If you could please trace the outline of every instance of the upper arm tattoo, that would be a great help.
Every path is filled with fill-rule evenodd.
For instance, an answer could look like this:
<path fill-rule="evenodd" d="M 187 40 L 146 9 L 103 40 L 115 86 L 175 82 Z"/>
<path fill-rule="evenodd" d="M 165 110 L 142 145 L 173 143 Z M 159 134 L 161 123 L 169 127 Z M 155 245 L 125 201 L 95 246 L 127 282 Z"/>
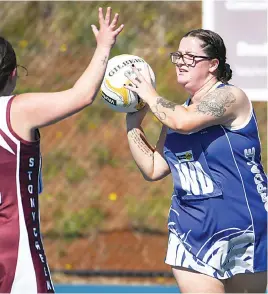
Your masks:
<path fill-rule="evenodd" d="M 175 111 L 175 108 L 177 104 L 167 100 L 161 97 L 157 97 L 156 104 L 151 108 L 153 113 L 158 119 L 162 121 L 165 120 L 166 116 L 167 116 L 164 110 L 164 109 L 159 110 L 159 106 L 162 106 L 163 108 L 172 109 L 170 110 Z"/>
<path fill-rule="evenodd" d="M 225 87 L 227 88 L 219 88 L 212 92 L 207 94 L 200 102 L 196 107 L 196 111 L 201 113 L 208 114 L 209 114 L 215 117 L 219 118 L 223 116 L 229 106 L 230 107 L 236 100 L 236 98 L 229 88 L 230 87 Z"/>

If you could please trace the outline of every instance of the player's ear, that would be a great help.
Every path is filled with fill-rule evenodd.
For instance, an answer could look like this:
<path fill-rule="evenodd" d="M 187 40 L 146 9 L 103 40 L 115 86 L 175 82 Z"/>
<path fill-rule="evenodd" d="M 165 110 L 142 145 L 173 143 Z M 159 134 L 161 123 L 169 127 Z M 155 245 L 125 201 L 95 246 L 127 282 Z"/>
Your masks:
<path fill-rule="evenodd" d="M 211 60 L 210 63 L 209 72 L 213 73 L 214 72 L 216 71 L 219 65 L 219 60 L 215 58 Z"/>

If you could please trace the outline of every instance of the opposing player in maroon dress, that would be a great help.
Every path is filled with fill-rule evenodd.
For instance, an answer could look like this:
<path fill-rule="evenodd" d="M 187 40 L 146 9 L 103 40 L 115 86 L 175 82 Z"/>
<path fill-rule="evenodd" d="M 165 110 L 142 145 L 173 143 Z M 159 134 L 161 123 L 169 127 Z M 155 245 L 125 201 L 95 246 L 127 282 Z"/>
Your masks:
<path fill-rule="evenodd" d="M 40 230 L 38 195 L 41 190 L 41 162 L 39 128 L 52 124 L 75 113 L 92 104 L 97 94 L 103 78 L 111 48 L 115 43 L 117 35 L 122 31 L 124 25 L 118 26 L 118 13 L 111 20 L 111 8 L 108 8 L 104 18 L 102 8 L 99 8 L 99 30 L 93 24 L 92 29 L 97 42 L 96 50 L 88 67 L 71 89 L 60 92 L 50 93 L 27 93 L 14 96 L 12 94 L 16 84 L 17 70 L 16 55 L 9 42 L 0 36 L 0 175 L 0 293 L 25 293 L 29 294 L 40 293 L 53 293 L 54 290 L 41 239 Z"/>

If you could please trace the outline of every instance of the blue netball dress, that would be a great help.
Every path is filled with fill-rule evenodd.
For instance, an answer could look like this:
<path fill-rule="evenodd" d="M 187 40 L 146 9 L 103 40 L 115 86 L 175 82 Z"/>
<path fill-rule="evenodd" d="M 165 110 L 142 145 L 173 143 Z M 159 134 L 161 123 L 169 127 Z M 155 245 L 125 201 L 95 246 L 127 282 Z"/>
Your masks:
<path fill-rule="evenodd" d="M 174 190 L 169 215 L 168 225 L 169 231 L 169 243 L 165 262 L 173 266 L 182 266 L 221 279 L 225 279 L 239 273 L 259 272 L 267 270 L 267 178 L 261 164 L 261 149 L 256 118 L 253 108 L 250 117 L 244 125 L 239 128 L 227 128 L 220 125 L 214 126 L 186 135 L 180 134 L 169 129 L 167 135 L 164 150 L 165 158 L 169 165 L 173 176 Z M 189 105 L 190 99 L 185 104 Z"/>

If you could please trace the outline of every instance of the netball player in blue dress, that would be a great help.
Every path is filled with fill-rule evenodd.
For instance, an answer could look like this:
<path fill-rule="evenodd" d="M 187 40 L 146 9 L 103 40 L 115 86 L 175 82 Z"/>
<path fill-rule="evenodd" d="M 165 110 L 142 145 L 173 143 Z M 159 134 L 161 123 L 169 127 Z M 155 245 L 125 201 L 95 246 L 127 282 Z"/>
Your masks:
<path fill-rule="evenodd" d="M 0 293 L 25 293 L 29 294 L 44 293 L 54 293 L 54 290 L 42 242 L 40 230 L 38 196 L 41 179 L 41 165 L 39 128 L 49 125 L 72 115 L 93 103 L 101 84 L 106 68 L 111 49 L 115 43 L 117 35 L 122 31 L 124 25 L 118 26 L 118 13 L 111 19 L 111 8 L 108 8 L 105 17 L 100 7 L 99 12 L 99 30 L 94 24 L 92 28 L 97 42 L 97 47 L 89 65 L 73 87 L 64 91 L 51 93 L 27 93 L 16 95 L 11 95 L 16 85 L 17 70 L 16 55 L 10 43 L 0 36 L 0 170 L 1 174 L 0 181 Z"/>
<path fill-rule="evenodd" d="M 190 95 L 184 105 L 178 105 L 160 96 L 150 82 L 149 71 L 144 76 L 133 66 L 136 79 L 126 73 L 132 84 L 125 87 L 137 93 L 148 105 L 142 110 L 133 114 L 127 114 L 127 127 L 129 144 L 133 157 L 146 180 L 153 181 L 159 180 L 172 173 L 174 188 L 168 221 L 169 237 L 167 253 L 165 262 L 170 265 L 181 292 L 217 293 L 232 292 L 265 292 L 267 281 L 267 179 L 261 163 L 261 147 L 256 118 L 252 105 L 245 93 L 239 88 L 228 83 L 232 75 L 230 67 L 226 62 L 226 49 L 222 38 L 214 32 L 200 29 L 191 31 L 182 38 L 177 52 L 170 53 L 171 61 L 176 67 L 177 81 Z M 163 125 L 159 140 L 155 148 L 150 146 L 140 124 L 149 109 Z"/>

